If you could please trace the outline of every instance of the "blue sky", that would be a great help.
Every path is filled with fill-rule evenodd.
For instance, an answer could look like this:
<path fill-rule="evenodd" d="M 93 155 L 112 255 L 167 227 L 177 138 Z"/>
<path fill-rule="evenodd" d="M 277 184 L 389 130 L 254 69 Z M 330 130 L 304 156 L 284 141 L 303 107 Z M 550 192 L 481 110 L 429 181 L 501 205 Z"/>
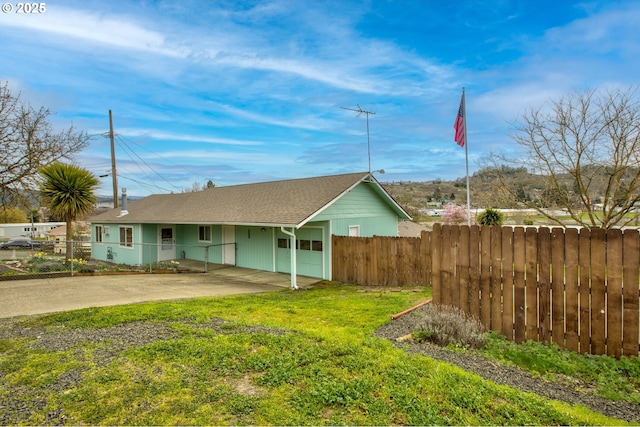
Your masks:
<path fill-rule="evenodd" d="M 210 180 L 225 185 L 368 170 L 366 118 L 340 107 L 359 108 L 377 113 L 369 117 L 372 170 L 385 169 L 380 181 L 451 179 L 465 176 L 465 153 L 453 140 L 453 125 L 463 86 L 466 90 L 470 171 L 477 170 L 489 151 L 517 155 L 509 124 L 527 109 L 576 89 L 610 86 L 626 88 L 637 83 L 640 72 L 640 1 L 466 1 L 462 0 L 344 1 L 279 0 L 269 1 L 65 1 L 49 1 L 43 14 L 0 13 L 0 80 L 35 106 L 45 105 L 57 113 L 52 120 L 57 128 L 73 125 L 95 136 L 88 148 L 75 157 L 76 163 L 101 176 L 111 169 L 109 140 L 101 135 L 108 131 L 108 109 L 113 110 L 119 183 L 131 196 L 173 192 Z M 98 193 L 110 194 L 111 180 L 105 177 Z"/>

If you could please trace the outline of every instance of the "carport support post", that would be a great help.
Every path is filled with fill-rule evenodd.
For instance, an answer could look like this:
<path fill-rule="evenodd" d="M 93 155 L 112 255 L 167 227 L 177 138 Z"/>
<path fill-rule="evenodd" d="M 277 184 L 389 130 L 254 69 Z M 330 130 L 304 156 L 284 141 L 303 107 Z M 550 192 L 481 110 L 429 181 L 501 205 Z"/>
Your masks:
<path fill-rule="evenodd" d="M 297 290 L 298 288 L 296 281 L 297 272 L 296 268 L 297 264 L 296 259 L 296 241 L 295 228 L 292 227 L 292 232 L 287 231 L 284 227 L 281 227 L 281 231 L 289 236 L 290 236 L 291 264 L 291 289 Z"/>

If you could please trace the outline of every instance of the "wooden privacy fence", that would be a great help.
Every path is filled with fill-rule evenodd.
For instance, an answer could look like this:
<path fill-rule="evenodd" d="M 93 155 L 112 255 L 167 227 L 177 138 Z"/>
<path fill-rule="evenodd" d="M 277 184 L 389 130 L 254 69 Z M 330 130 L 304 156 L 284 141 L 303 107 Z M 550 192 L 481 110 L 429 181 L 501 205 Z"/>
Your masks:
<path fill-rule="evenodd" d="M 333 236 L 333 276 L 335 280 L 372 285 L 432 285 L 434 302 L 456 306 L 481 320 L 488 329 L 494 330 L 517 342 L 530 340 L 555 343 L 563 348 L 583 353 L 637 356 L 639 348 L 639 292 L 640 236 L 637 230 L 574 229 L 521 227 L 453 226 L 435 224 L 433 232 L 423 232 L 421 238 L 398 238 L 388 237 L 356 238 Z"/>

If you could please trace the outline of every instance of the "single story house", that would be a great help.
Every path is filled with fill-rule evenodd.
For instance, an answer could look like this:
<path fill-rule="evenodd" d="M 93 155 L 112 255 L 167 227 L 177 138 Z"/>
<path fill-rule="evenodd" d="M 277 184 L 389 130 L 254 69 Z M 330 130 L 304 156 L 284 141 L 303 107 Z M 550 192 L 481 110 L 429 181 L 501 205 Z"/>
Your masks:
<path fill-rule="evenodd" d="M 403 208 L 387 193 L 370 172 L 357 173 L 209 188 L 202 191 L 176 194 L 153 195 L 128 203 L 124 199 L 121 209 L 114 209 L 91 218 L 92 230 L 92 258 L 131 265 L 139 265 L 184 258 L 270 271 L 292 273 L 292 287 L 295 287 L 295 274 L 331 280 L 331 235 L 370 236 L 377 235 L 398 236 L 398 221 L 411 218 Z"/>
<path fill-rule="evenodd" d="M 83 221 L 73 223 L 74 245 L 75 248 L 82 248 L 81 252 L 85 252 L 90 255 L 91 243 L 91 234 L 89 226 Z M 53 243 L 53 252 L 56 254 L 66 254 L 66 235 L 67 229 L 66 224 L 52 229 L 46 233 L 47 239 L 48 241 Z"/>

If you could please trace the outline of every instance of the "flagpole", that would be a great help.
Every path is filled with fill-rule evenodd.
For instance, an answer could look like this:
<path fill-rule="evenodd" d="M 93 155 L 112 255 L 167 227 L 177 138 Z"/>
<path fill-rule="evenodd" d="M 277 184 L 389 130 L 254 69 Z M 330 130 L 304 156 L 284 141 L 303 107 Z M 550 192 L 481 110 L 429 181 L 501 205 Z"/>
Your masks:
<path fill-rule="evenodd" d="M 466 106 L 465 93 L 465 89 L 463 86 L 462 90 L 463 108 L 464 109 L 463 113 L 464 127 L 463 131 L 464 131 L 465 150 L 466 170 L 466 181 L 467 203 L 467 209 L 468 225 L 471 225 L 470 200 L 469 170 L 468 163 L 468 141 L 467 137 L 466 114 Z"/>
<path fill-rule="evenodd" d="M 466 113 L 465 90 L 463 86 L 462 90 L 462 94 L 458 111 L 454 125 L 455 132 L 454 139 L 457 144 L 465 149 L 466 176 L 467 208 L 467 220 L 469 227 L 471 224 L 470 197 L 469 171 L 468 162 L 468 147 L 466 123 Z"/>

